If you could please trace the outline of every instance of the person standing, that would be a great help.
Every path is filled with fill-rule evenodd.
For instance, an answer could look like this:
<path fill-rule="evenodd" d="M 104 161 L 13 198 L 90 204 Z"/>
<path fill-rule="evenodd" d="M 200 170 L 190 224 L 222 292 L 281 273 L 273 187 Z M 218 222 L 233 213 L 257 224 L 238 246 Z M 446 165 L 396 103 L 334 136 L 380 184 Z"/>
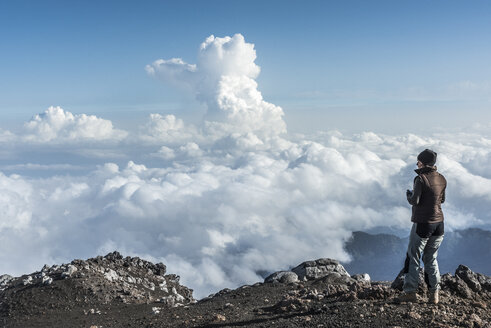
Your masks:
<path fill-rule="evenodd" d="M 417 302 L 418 300 L 417 292 L 419 281 L 419 271 L 421 255 L 424 265 L 425 279 L 428 285 L 429 291 L 429 302 L 435 304 L 439 302 L 440 274 L 437 260 L 438 250 L 443 240 L 444 234 L 444 216 L 442 210 L 441 205 L 445 200 L 445 192 L 447 184 L 445 177 L 437 171 L 436 163 L 437 153 L 429 149 L 426 149 L 417 156 L 417 163 L 418 169 L 414 170 L 417 174 L 414 180 L 413 190 L 407 190 L 406 194 L 408 202 L 412 205 L 412 215 L 411 220 L 413 223 L 409 238 L 409 242 L 406 261 L 407 267 L 407 272 L 405 276 L 403 288 L 404 294 L 400 297 L 400 301 Z"/>

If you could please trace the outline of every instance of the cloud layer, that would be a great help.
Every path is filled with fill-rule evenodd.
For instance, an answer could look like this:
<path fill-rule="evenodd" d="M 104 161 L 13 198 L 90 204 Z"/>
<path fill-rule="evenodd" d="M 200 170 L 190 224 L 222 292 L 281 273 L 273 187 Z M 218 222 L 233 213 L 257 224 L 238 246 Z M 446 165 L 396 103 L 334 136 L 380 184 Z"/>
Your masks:
<path fill-rule="evenodd" d="M 412 136 L 381 136 L 370 133 L 354 136 L 344 136 L 338 133 L 327 133 L 309 139 L 283 140 L 273 148 L 256 151 L 237 145 L 233 151 L 213 145 L 189 143 L 155 147 L 156 153 L 172 154 L 161 161 L 171 164 L 153 168 L 130 161 L 123 167 L 113 163 L 104 164 L 84 175 L 54 176 L 42 179 L 0 174 L 0 210 L 2 214 L 0 240 L 1 248 L 11 250 L 0 255 L 3 271 L 17 274 L 36 269 L 46 263 L 66 261 L 74 257 L 86 257 L 116 249 L 126 253 L 163 261 L 202 296 L 217 289 L 259 280 L 261 272 L 282 269 L 305 259 L 325 256 L 348 260 L 342 245 L 352 231 L 382 226 L 408 229 L 410 209 L 404 198 L 404 190 L 410 187 L 413 176 L 414 159 L 420 149 L 431 146 L 441 154 L 439 165 L 449 181 L 448 201 L 444 206 L 448 229 L 461 228 L 490 222 L 489 214 L 491 179 L 478 174 L 467 164 L 490 157 L 488 149 L 476 144 Z M 464 161 L 461 157 L 463 148 L 470 153 Z"/>
<path fill-rule="evenodd" d="M 185 84 L 208 105 L 210 113 L 199 126 L 190 125 L 173 115 L 151 114 L 146 123 L 133 131 L 124 131 L 114 128 L 112 122 L 94 116 L 74 115 L 58 107 L 52 107 L 26 123 L 23 132 L 16 134 L 0 130 L 0 142 L 5 151 L 0 154 L 0 160 L 10 163 L 0 167 L 0 250 L 0 273 L 21 274 L 39 269 L 43 265 L 69 261 L 75 257 L 85 258 L 115 250 L 166 263 L 171 271 L 181 275 L 183 283 L 194 289 L 198 298 L 220 289 L 258 281 L 264 273 L 287 268 L 304 260 L 322 257 L 349 260 L 343 246 L 352 231 L 383 227 L 409 229 L 410 208 L 405 199 L 405 190 L 411 187 L 417 154 L 424 148 L 432 148 L 439 153 L 438 165 L 449 184 L 444 211 L 449 229 L 479 225 L 491 227 L 491 137 L 484 132 L 419 136 L 409 134 L 392 136 L 365 132 L 355 135 L 344 135 L 336 131 L 324 131 L 309 136 L 287 135 L 280 108 L 264 101 L 254 80 L 259 73 L 253 45 L 245 42 L 241 35 L 222 38 L 209 37 L 200 47 L 197 65 L 186 64 L 180 59 L 160 60 L 147 67 L 147 71 L 168 82 L 179 85 Z"/>

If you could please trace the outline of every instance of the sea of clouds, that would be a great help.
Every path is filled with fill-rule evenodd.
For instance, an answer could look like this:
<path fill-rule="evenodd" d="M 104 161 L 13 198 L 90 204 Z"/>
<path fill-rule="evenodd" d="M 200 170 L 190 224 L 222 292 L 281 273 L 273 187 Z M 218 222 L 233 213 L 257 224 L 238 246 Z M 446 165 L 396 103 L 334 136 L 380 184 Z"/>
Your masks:
<path fill-rule="evenodd" d="M 260 281 L 265 273 L 285 269 L 304 260 L 326 257 L 347 261 L 349 256 L 342 247 L 353 231 L 384 227 L 410 229 L 410 207 L 405 199 L 405 190 L 412 187 L 417 153 L 429 147 L 438 152 L 438 167 L 448 180 L 447 200 L 444 206 L 448 230 L 474 226 L 491 227 L 491 139 L 487 130 L 478 128 L 445 134 L 412 135 L 384 135 L 367 132 L 346 136 L 337 131 L 316 132 L 311 135 L 288 134 L 281 108 L 264 100 L 255 81 L 261 69 L 255 64 L 256 54 L 253 44 L 247 43 L 241 34 L 231 37 L 209 37 L 200 46 L 196 64 L 189 64 L 178 58 L 157 60 L 145 68 L 149 75 L 172 86 L 192 93 L 209 109 L 201 124 L 191 125 L 173 115 L 151 114 L 145 124 L 129 132 L 119 129 L 109 120 L 91 115 L 73 114 L 59 107 L 51 107 L 26 122 L 18 132 L 0 128 L 0 273 L 17 275 L 38 270 L 44 265 L 101 255 L 114 250 L 167 264 L 169 272 L 180 274 L 183 283 L 195 289 L 195 296 L 203 297 L 222 288 Z"/>

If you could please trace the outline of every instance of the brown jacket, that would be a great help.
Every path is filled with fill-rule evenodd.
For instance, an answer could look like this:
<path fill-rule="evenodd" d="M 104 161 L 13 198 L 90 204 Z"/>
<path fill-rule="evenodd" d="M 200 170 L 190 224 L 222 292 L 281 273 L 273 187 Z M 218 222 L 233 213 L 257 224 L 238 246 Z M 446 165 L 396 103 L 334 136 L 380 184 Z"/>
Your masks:
<path fill-rule="evenodd" d="M 414 181 L 414 188 L 413 192 L 407 195 L 408 201 L 412 205 L 412 216 L 411 221 L 418 223 L 436 223 L 444 221 L 444 216 L 440 205 L 445 201 L 445 191 L 447 183 L 443 175 L 437 172 L 436 166 L 432 167 L 424 167 L 415 171 L 418 175 Z"/>

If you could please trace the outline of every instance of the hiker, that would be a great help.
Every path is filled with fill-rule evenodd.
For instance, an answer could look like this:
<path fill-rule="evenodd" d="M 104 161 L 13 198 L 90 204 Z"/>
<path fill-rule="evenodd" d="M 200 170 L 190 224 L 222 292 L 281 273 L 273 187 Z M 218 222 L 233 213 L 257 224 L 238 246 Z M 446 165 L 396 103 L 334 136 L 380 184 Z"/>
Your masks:
<path fill-rule="evenodd" d="M 438 172 L 435 165 L 437 157 L 437 153 L 427 148 L 417 156 L 417 163 L 418 169 L 414 170 L 418 174 L 414 181 L 413 190 L 407 190 L 406 194 L 408 202 L 412 205 L 412 215 L 411 220 L 413 224 L 410 234 L 406 260 L 407 268 L 407 272 L 405 276 L 403 289 L 404 293 L 400 298 L 401 301 L 414 302 L 418 301 L 417 291 L 419 282 L 419 271 L 421 255 L 424 265 L 425 279 L 429 289 L 429 303 L 437 304 L 439 300 L 438 294 L 440 281 L 440 274 L 437 261 L 438 250 L 443 240 L 444 234 L 444 216 L 440 205 L 445 201 L 446 178 Z"/>

